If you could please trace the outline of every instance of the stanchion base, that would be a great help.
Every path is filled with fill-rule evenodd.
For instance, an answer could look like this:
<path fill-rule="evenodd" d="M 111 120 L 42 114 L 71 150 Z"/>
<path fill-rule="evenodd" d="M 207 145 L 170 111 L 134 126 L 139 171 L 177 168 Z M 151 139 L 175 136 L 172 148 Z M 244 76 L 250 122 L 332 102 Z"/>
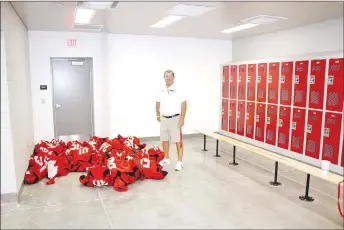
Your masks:
<path fill-rule="evenodd" d="M 221 157 L 221 155 L 214 155 L 214 157 Z"/>
<path fill-rule="evenodd" d="M 228 164 L 236 166 L 237 165 L 239 165 L 239 163 L 235 162 L 231 162 Z"/>
<path fill-rule="evenodd" d="M 202 151 L 209 151 L 206 149 L 202 149 Z"/>
<path fill-rule="evenodd" d="M 313 197 L 309 197 L 308 195 L 308 197 L 304 196 L 299 196 L 299 200 L 300 199 L 304 201 L 310 202 L 314 201 L 314 198 Z"/>
<path fill-rule="evenodd" d="M 281 186 L 282 184 L 283 183 L 279 182 L 270 181 L 270 183 L 269 181 L 270 185 L 275 186 Z"/>

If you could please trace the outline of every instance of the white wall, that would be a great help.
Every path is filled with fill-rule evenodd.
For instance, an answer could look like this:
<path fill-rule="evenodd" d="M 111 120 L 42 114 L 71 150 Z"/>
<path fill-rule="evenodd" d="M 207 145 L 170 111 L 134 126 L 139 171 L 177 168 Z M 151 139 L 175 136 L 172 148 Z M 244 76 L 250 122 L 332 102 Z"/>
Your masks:
<path fill-rule="evenodd" d="M 45 32 L 29 31 L 30 55 L 32 82 L 32 98 L 34 110 L 35 141 L 51 139 L 54 137 L 52 97 L 52 83 L 50 63 L 50 57 L 78 57 L 85 56 L 94 58 L 94 92 L 95 114 L 95 134 L 103 136 L 114 136 L 120 133 L 124 135 L 149 136 L 159 136 L 159 127 L 155 117 L 155 88 L 159 82 L 161 83 L 164 70 L 171 67 L 176 73 L 176 81 L 181 82 L 191 88 L 190 100 L 185 124 L 184 133 L 192 133 L 194 128 L 207 128 L 211 130 L 218 130 L 219 118 L 219 106 L 218 102 L 220 82 L 220 63 L 231 59 L 231 41 L 208 40 L 198 39 L 127 35 L 77 33 L 59 32 Z M 77 39 L 77 48 L 66 48 L 66 41 L 69 37 Z M 48 85 L 48 91 L 40 92 L 39 87 L 40 83 Z M 46 99 L 46 104 L 41 103 L 42 96 Z"/>
<path fill-rule="evenodd" d="M 212 130 L 218 130 L 219 118 L 219 105 L 218 101 L 220 94 L 220 63 L 231 59 L 231 41 L 209 40 L 201 39 L 147 36 L 125 35 L 113 35 L 108 38 L 109 81 L 110 117 L 111 136 L 120 133 L 124 135 L 153 136 L 159 136 L 159 125 L 156 120 L 155 105 L 156 87 L 163 85 L 163 74 L 166 69 L 171 69 L 175 72 L 176 82 L 189 90 L 189 98 L 185 124 L 183 130 L 184 134 L 194 133 L 194 129 L 201 128 Z"/>
<path fill-rule="evenodd" d="M 7 84 L 8 88 L 9 110 L 10 118 L 5 124 L 9 122 L 11 129 L 6 133 L 2 133 L 2 142 L 5 141 L 7 146 L 4 151 L 2 146 L 1 156 L 2 164 L 1 173 L 7 178 L 1 181 L 1 193 L 18 192 L 23 181 L 24 174 L 28 165 L 29 156 L 32 152 L 34 147 L 33 134 L 33 119 L 32 112 L 31 87 L 29 56 L 28 33 L 26 28 L 18 16 L 9 2 L 1 2 L 1 28 L 3 29 L 5 41 L 6 68 Z M 14 166 L 15 175 L 13 171 L 13 164 Z M 3 162 L 7 164 L 4 167 Z M 12 184 L 15 180 L 15 186 Z M 3 84 L 3 76 L 2 81 Z"/>
<path fill-rule="evenodd" d="M 343 53 L 343 18 L 330 20 L 288 30 L 246 38 L 235 40 L 233 40 L 233 61 L 244 61 L 271 58 L 296 57 L 301 55 L 304 56 L 308 55 L 313 56 L 322 53 L 331 53 L 336 52 Z"/>

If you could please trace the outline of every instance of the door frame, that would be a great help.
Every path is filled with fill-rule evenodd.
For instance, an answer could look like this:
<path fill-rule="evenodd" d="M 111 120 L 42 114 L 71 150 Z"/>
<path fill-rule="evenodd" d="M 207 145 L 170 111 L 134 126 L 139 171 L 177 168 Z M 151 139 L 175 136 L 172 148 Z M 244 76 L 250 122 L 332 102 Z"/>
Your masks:
<path fill-rule="evenodd" d="M 53 61 L 56 60 L 66 60 L 70 61 L 73 60 L 78 61 L 83 60 L 87 60 L 91 61 L 90 74 L 90 88 L 91 108 L 91 127 L 92 131 L 91 135 L 94 136 L 95 134 L 94 115 L 94 89 L 93 85 L 94 81 L 93 74 L 93 64 L 94 62 L 92 57 L 50 57 L 50 63 L 52 86 L 52 93 L 51 91 L 52 99 L 53 121 L 54 125 L 54 138 L 58 138 L 57 133 L 56 123 L 55 106 L 55 95 L 54 82 L 53 65 Z"/>

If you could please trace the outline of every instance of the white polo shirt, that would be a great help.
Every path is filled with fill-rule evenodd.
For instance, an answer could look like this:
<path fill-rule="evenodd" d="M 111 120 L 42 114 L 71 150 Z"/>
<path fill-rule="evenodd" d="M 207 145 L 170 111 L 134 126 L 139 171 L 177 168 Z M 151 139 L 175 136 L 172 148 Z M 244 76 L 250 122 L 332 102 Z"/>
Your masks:
<path fill-rule="evenodd" d="M 169 116 L 182 113 L 181 112 L 181 106 L 182 102 L 187 101 L 186 94 L 184 90 L 174 83 L 169 87 L 167 88 L 164 84 L 164 87 L 158 89 L 156 102 L 160 102 L 160 115 L 163 116 Z"/>

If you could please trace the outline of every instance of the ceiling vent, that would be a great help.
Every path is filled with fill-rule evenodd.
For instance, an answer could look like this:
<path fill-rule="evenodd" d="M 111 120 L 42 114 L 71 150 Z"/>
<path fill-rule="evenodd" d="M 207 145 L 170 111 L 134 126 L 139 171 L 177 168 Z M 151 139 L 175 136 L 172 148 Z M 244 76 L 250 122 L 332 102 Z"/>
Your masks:
<path fill-rule="evenodd" d="M 81 1 L 77 1 L 76 4 L 77 7 L 90 9 L 99 10 L 111 10 L 115 9 L 119 2 L 117 1 L 111 1 L 107 2 L 95 1 L 91 2 L 85 1 L 87 2 Z"/>
<path fill-rule="evenodd" d="M 99 32 L 103 29 L 104 25 L 98 25 L 82 24 L 74 24 L 73 27 L 73 29 L 87 31 L 91 32 L 91 31 L 95 32 Z"/>
<path fill-rule="evenodd" d="M 257 16 L 245 19 L 240 22 L 245 23 L 250 23 L 254 24 L 263 25 L 269 24 L 275 22 L 279 20 L 285 20 L 288 18 L 284 17 L 275 16 L 263 15 L 259 15 Z"/>

